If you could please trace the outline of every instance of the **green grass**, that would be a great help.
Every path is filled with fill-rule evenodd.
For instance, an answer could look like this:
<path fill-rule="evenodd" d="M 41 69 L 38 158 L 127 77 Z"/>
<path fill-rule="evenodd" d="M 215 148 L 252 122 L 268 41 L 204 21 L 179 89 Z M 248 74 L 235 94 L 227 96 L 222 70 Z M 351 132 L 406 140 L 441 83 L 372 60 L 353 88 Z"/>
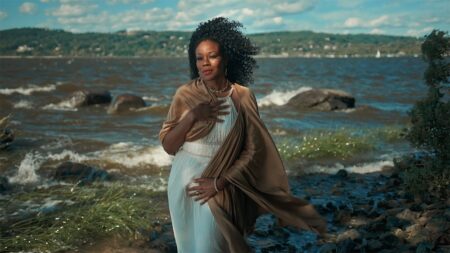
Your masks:
<path fill-rule="evenodd" d="M 35 191 L 18 195 L 6 201 L 1 199 L 0 205 L 15 205 L 20 202 L 43 201 L 49 198 L 70 201 L 62 205 L 60 209 L 52 212 L 46 212 L 40 211 L 13 224 L 8 224 L 7 230 L 2 228 L 0 242 L 0 251 L 12 252 L 16 251 L 49 252 L 54 252 L 62 250 L 73 249 L 97 239 L 114 236 L 131 239 L 141 236 L 140 231 L 150 231 L 152 222 L 161 211 L 157 201 L 161 194 L 153 191 L 116 183 L 109 186 L 98 184 L 82 187 L 60 186 Z"/>
<path fill-rule="evenodd" d="M 292 139 L 284 140 L 277 144 L 279 152 L 283 159 L 289 160 L 301 158 L 311 160 L 326 158 L 335 158 L 343 160 L 356 156 L 362 153 L 374 150 L 378 147 L 380 142 L 391 143 L 404 140 L 404 129 L 398 126 L 385 127 L 366 130 L 353 129 L 321 130 L 311 131 L 296 139 Z"/>

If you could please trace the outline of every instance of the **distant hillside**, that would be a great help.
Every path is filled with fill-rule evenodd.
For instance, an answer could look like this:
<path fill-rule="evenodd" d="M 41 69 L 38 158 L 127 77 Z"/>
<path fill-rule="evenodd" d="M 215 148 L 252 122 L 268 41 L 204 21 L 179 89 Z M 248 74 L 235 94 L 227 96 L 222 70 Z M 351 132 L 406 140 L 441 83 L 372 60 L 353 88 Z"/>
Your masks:
<path fill-rule="evenodd" d="M 191 32 L 171 31 L 142 31 L 132 32 L 120 31 L 113 33 L 73 33 L 61 30 L 52 30 L 40 28 L 21 28 L 0 31 L 0 56 L 126 56 L 149 57 L 179 57 L 187 55 L 187 47 Z M 254 34 L 247 35 L 255 44 L 261 48 L 261 56 L 283 56 L 324 57 L 374 57 L 379 50 L 381 56 L 411 56 L 420 54 L 421 39 L 410 37 L 359 34 L 353 35 L 318 33 L 307 31 L 297 32 L 277 32 Z"/>

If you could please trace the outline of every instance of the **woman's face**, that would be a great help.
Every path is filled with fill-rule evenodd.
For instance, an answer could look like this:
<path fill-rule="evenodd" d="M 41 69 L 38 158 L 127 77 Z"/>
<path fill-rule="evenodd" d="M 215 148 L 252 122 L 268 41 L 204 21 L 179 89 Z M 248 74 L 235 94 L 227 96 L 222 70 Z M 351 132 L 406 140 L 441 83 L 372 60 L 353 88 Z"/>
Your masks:
<path fill-rule="evenodd" d="M 210 40 L 205 40 L 200 42 L 197 47 L 195 51 L 196 57 L 196 65 L 199 72 L 199 77 L 206 81 L 217 80 L 225 76 L 224 70 L 225 68 L 225 61 L 220 51 L 220 47 L 218 43 Z"/>

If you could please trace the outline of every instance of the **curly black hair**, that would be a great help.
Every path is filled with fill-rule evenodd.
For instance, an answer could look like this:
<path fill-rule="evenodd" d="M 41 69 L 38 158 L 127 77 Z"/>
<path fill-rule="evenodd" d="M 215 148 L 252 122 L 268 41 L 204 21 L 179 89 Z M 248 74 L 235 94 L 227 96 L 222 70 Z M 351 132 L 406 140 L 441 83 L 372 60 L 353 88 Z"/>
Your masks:
<path fill-rule="evenodd" d="M 199 24 L 197 28 L 193 33 L 190 40 L 188 53 L 189 57 L 191 79 L 199 78 L 198 70 L 196 64 L 196 59 L 195 50 L 199 43 L 206 40 L 211 40 L 218 43 L 222 54 L 227 60 L 227 78 L 229 81 L 243 85 L 253 82 L 253 69 L 257 67 L 256 61 L 252 56 L 256 55 L 259 51 L 258 47 L 254 46 L 248 38 L 247 39 L 239 29 L 243 27 L 242 24 L 236 21 L 231 21 L 223 17 L 218 17 Z"/>

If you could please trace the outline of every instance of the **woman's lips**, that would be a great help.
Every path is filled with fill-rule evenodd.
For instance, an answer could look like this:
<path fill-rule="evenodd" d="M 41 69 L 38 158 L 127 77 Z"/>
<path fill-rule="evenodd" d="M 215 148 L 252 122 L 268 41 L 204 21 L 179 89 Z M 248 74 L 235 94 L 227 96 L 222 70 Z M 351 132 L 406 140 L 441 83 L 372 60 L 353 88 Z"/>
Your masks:
<path fill-rule="evenodd" d="M 202 71 L 203 75 L 208 75 L 212 73 L 212 70 L 206 70 Z"/>

